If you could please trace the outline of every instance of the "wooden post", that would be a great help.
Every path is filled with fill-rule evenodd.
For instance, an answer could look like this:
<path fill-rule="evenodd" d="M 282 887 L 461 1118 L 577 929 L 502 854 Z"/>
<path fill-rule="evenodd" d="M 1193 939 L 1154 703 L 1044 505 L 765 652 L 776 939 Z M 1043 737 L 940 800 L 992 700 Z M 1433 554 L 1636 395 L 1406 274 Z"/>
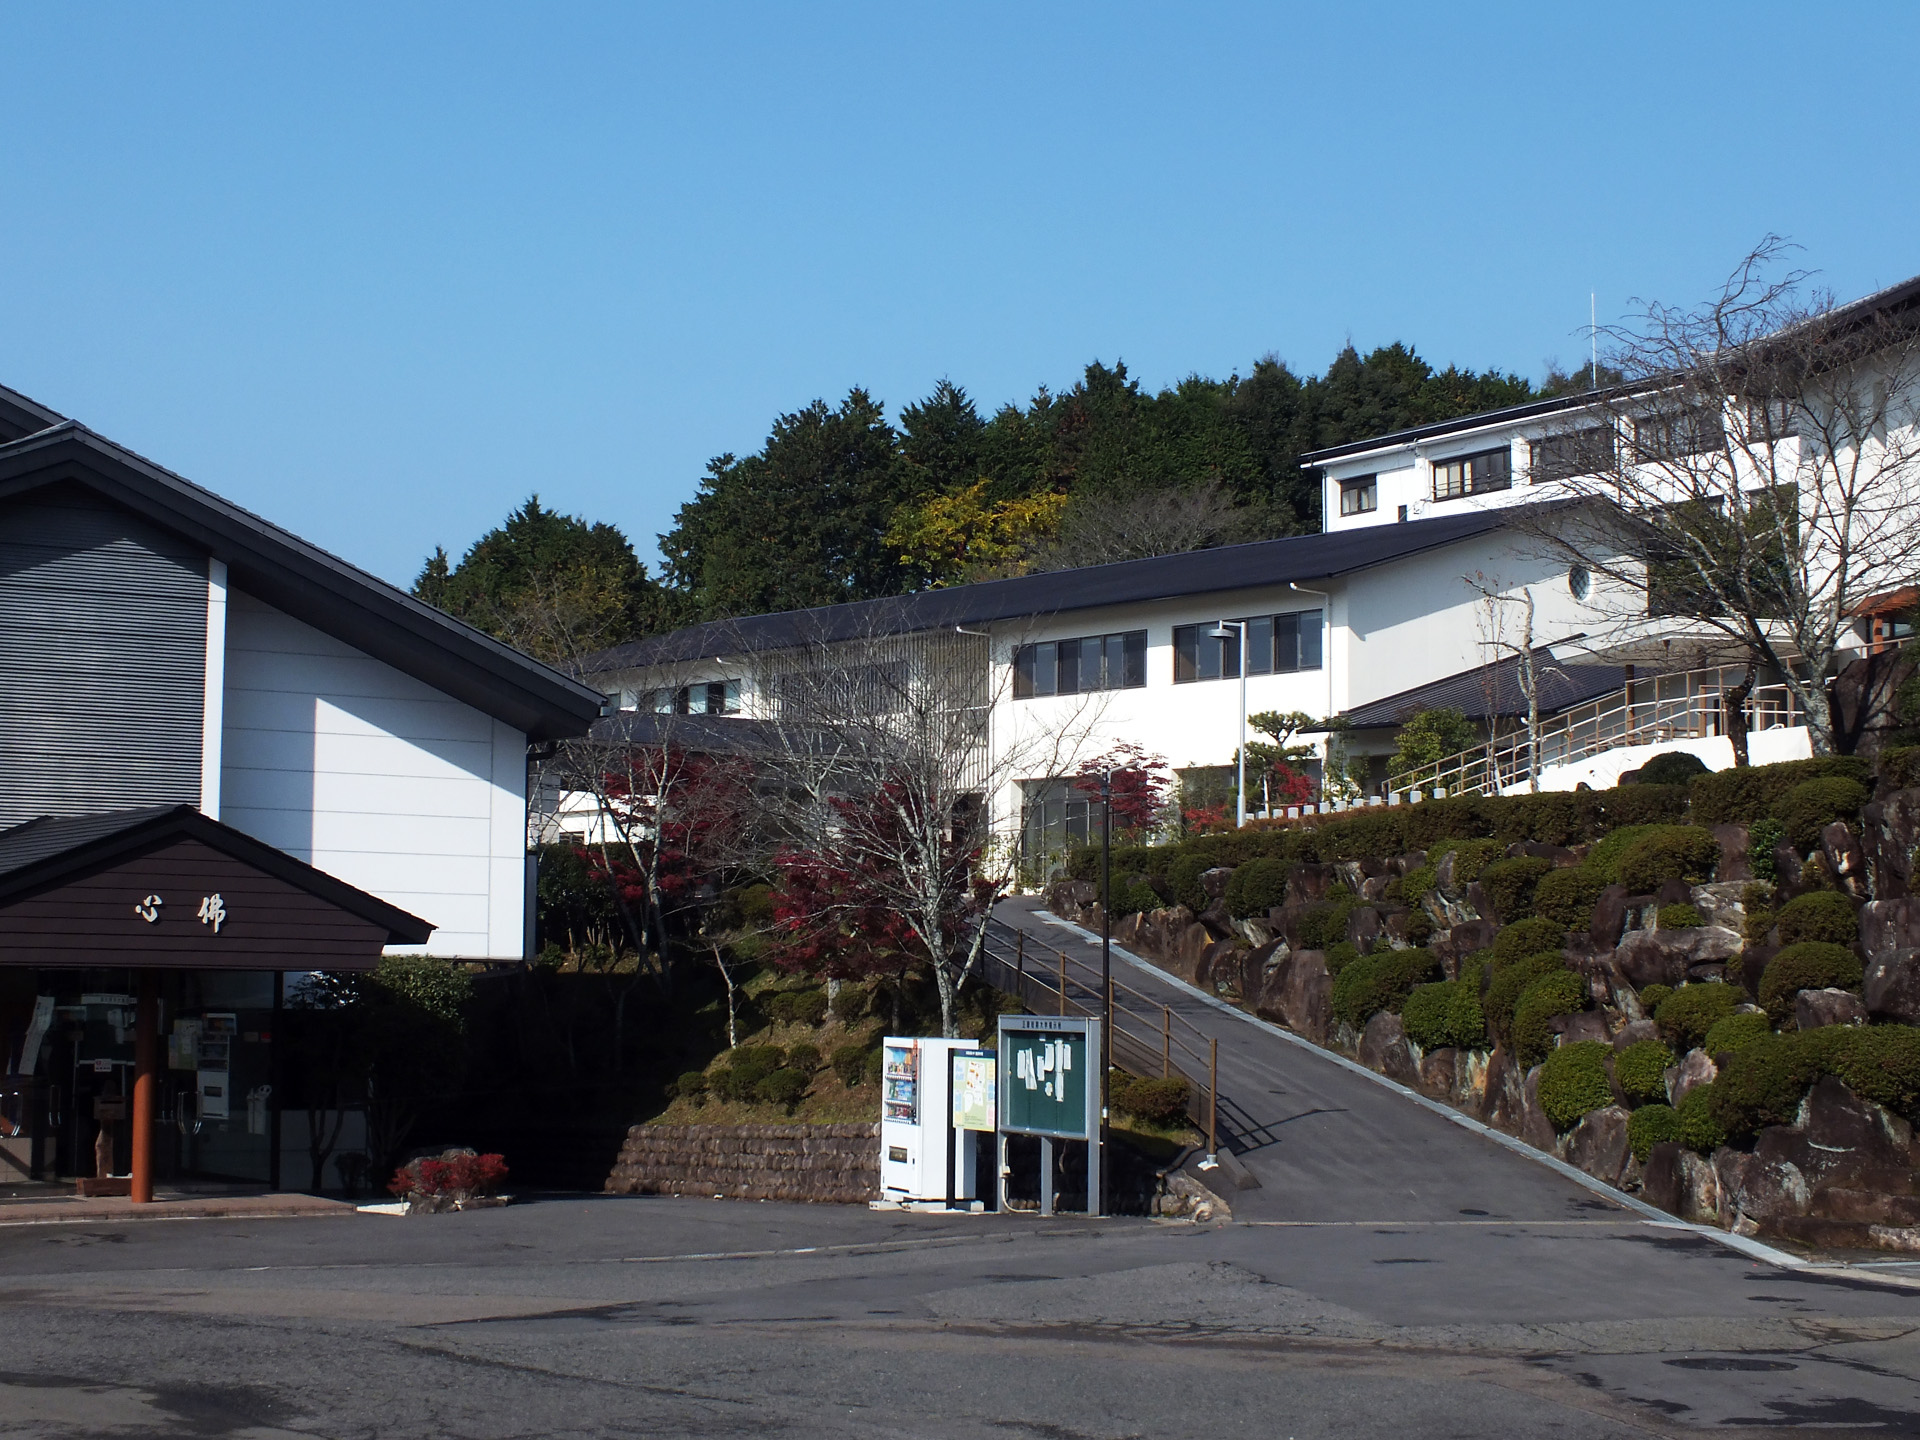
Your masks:
<path fill-rule="evenodd" d="M 141 972 L 136 1012 L 135 1077 L 131 1111 L 131 1201 L 137 1204 L 151 1203 L 153 1196 L 153 1141 L 158 1075 L 158 976 L 153 970 Z"/>
<path fill-rule="evenodd" d="M 1163 1006 L 1163 1079 L 1170 1077 L 1171 1073 L 1170 1053 L 1171 1049 L 1171 1006 Z"/>
<path fill-rule="evenodd" d="M 1058 1014 L 1062 1016 L 1067 1015 L 1067 991 L 1066 968 L 1067 958 L 1064 951 L 1059 951 L 1058 981 L 1059 989 Z"/>
<path fill-rule="evenodd" d="M 1209 1128 L 1208 1155 L 1218 1155 L 1217 1137 L 1217 1067 L 1218 1045 L 1217 1038 L 1210 1039 L 1209 1086 Z"/>

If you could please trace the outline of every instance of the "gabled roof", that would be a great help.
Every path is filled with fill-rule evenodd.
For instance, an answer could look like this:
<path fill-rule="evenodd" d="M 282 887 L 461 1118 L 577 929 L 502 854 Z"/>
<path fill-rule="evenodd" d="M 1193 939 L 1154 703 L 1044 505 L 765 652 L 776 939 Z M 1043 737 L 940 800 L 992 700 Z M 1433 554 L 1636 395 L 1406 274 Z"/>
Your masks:
<path fill-rule="evenodd" d="M 1197 596 L 1257 587 L 1330 580 L 1495 531 L 1512 522 L 1514 510 L 1475 509 L 1436 518 L 1284 538 L 925 591 L 911 595 L 711 622 L 600 652 L 582 661 L 581 672 L 590 675 L 815 643 L 972 626 L 1123 604 Z"/>
<path fill-rule="evenodd" d="M 1344 713 L 1347 720 L 1356 729 L 1397 727 L 1422 710 L 1455 709 L 1471 720 L 1509 719 L 1527 714 L 1528 705 L 1520 684 L 1518 656 L 1507 656 L 1494 663 L 1468 670 L 1364 704 Z M 1541 712 L 1548 716 L 1624 687 L 1627 673 L 1621 666 L 1561 664 L 1547 648 L 1534 653 Z"/>
<path fill-rule="evenodd" d="M 597 692 L 71 420 L 62 419 L 11 440 L 3 436 L 11 414 L 31 419 L 50 413 L 13 392 L 0 389 L 0 500 L 60 482 L 76 483 L 158 524 L 226 562 L 233 586 L 540 740 L 579 735 L 600 712 L 604 698 Z"/>
<path fill-rule="evenodd" d="M 127 810 L 72 817 L 43 817 L 0 831 L 0 905 L 177 839 L 192 839 L 308 893 L 389 933 L 388 944 L 425 944 L 434 925 L 184 805 Z"/>

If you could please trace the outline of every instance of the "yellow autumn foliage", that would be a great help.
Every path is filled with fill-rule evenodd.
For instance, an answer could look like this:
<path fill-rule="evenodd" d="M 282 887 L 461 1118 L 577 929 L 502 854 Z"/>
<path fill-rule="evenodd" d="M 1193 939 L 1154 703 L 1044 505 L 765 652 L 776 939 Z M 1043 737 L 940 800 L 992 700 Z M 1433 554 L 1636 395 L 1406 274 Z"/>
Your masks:
<path fill-rule="evenodd" d="M 939 495 L 897 513 L 884 538 L 905 563 L 926 575 L 930 584 L 940 586 L 987 572 L 1020 573 L 1034 544 L 1055 534 L 1069 496 L 1050 492 L 990 503 L 985 496 L 991 480 L 984 478 L 952 494 Z"/>

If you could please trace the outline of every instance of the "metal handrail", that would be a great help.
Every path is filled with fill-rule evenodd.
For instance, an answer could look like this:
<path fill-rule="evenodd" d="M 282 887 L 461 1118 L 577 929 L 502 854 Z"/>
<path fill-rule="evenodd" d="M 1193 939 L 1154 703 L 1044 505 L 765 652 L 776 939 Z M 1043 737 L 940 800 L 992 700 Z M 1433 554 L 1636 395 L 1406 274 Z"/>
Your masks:
<path fill-rule="evenodd" d="M 1179 1077 L 1188 1085 L 1187 1114 L 1207 1134 L 1209 1153 L 1218 1152 L 1217 1041 L 1168 1006 L 1109 976 L 1108 991 L 1111 1022 L 1106 1061 L 1145 1076 L 1157 1065 L 1163 1078 Z M 989 920 L 979 978 L 1016 997 L 1034 1013 L 1076 1014 L 1097 1019 L 1101 1013 L 1101 977 L 1098 967 L 998 920 Z"/>
<path fill-rule="evenodd" d="M 1744 667 L 1716 667 L 1646 676 L 1628 683 L 1619 690 L 1569 708 L 1542 721 L 1538 757 L 1533 756 L 1532 740 L 1525 732 L 1476 745 L 1436 763 L 1392 775 L 1386 784 L 1390 795 L 1417 790 L 1450 794 L 1497 792 L 1527 782 L 1537 770 L 1574 763 L 1613 748 L 1724 734 L 1726 692 L 1737 687 L 1746 674 Z M 1747 701 L 1749 731 L 1789 728 L 1806 722 L 1798 701 L 1787 684 L 1757 685 Z"/>

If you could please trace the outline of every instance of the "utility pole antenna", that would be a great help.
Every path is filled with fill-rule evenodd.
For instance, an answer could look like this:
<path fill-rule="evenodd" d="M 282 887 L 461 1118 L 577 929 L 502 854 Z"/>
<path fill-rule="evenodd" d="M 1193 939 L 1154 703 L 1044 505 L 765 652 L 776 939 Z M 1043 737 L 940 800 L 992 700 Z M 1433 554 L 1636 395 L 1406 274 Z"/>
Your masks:
<path fill-rule="evenodd" d="M 1591 389 L 1598 391 L 1597 369 L 1597 292 L 1590 291 L 1590 375 Z"/>

